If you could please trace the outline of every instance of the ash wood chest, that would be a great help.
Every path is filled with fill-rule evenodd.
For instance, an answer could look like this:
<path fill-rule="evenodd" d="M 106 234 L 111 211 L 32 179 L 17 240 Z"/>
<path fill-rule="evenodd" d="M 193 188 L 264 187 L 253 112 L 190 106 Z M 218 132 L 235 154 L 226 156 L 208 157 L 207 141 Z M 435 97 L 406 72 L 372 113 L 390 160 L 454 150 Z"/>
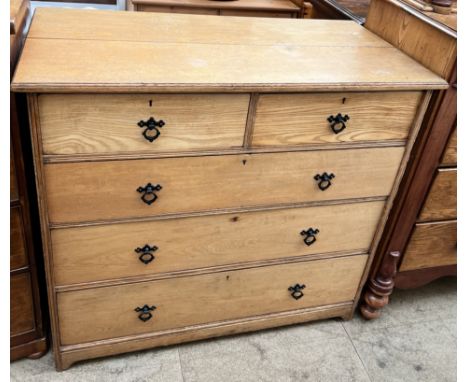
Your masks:
<path fill-rule="evenodd" d="M 134 13 L 38 9 L 13 84 L 13 90 L 28 93 L 35 158 L 56 363 L 58 369 L 65 369 L 76 361 L 151 347 L 331 317 L 351 317 L 386 217 L 432 91 L 446 88 L 447 83 L 356 23 L 343 21 L 300 21 Z"/>

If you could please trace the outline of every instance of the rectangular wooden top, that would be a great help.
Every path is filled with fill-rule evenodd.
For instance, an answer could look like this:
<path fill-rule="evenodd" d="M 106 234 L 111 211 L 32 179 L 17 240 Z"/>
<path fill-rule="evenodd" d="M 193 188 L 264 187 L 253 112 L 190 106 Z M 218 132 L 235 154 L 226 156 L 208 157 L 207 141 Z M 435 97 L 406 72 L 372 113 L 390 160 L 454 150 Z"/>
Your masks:
<path fill-rule="evenodd" d="M 194 15 L 39 8 L 35 14 L 12 85 L 13 90 L 29 92 L 155 92 L 274 91 L 382 90 L 387 89 L 446 89 L 446 82 L 392 46 L 352 21 L 227 17 Z"/>

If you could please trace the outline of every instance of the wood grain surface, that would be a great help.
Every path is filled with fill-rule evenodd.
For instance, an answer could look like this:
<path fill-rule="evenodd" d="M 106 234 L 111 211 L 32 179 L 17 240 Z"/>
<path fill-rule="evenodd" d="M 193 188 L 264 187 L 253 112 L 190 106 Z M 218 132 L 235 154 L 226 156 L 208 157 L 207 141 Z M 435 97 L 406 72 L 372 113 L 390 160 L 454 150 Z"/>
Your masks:
<path fill-rule="evenodd" d="M 263 11 L 279 11 L 300 12 L 300 7 L 288 0 L 248 0 L 226 1 L 222 2 L 218 1 L 202 0 L 149 0 L 151 1 L 143 0 L 133 0 L 133 4 L 138 6 L 138 9 L 143 6 L 149 7 L 152 6 L 160 6 L 192 8 L 219 9 L 226 9 L 231 10 L 242 9 L 254 11 L 256 10 Z"/>
<path fill-rule="evenodd" d="M 435 178 L 418 219 L 418 221 L 443 220 L 456 219 L 457 215 L 457 169 L 438 169 Z"/>
<path fill-rule="evenodd" d="M 72 11 L 62 8 L 37 8 L 28 36 L 32 38 L 63 38 L 68 39 L 145 41 L 159 43 L 206 43 L 258 45 L 276 45 L 329 46 L 340 47 L 344 45 L 357 47 L 366 46 L 388 48 L 389 44 L 355 23 L 350 21 L 316 20 L 280 20 L 281 28 L 278 28 L 278 20 L 256 19 L 242 17 L 226 19 L 213 17 L 176 14 L 164 14 L 121 12 L 103 10 L 95 11 L 76 9 Z M 240 29 L 247 33 L 239 33 Z M 221 1 L 214 1 L 215 5 Z M 249 0 L 248 4 L 255 3 Z"/>
<path fill-rule="evenodd" d="M 10 201 L 13 201 L 18 200 L 19 195 L 18 194 L 18 187 L 16 173 L 13 150 L 10 143 Z"/>
<path fill-rule="evenodd" d="M 176 92 L 219 91 L 285 91 L 368 90 L 378 86 L 381 90 L 392 89 L 437 89 L 446 88 L 445 82 L 400 52 L 385 48 L 361 47 L 358 55 L 354 47 L 342 47 L 338 50 L 327 47 L 257 45 L 254 50 L 248 45 L 161 43 L 115 41 L 43 39 L 27 39 L 20 62 L 12 83 L 13 91 L 65 92 L 131 92 L 172 91 Z M 136 71 L 135 66 L 146 69 Z"/>
<path fill-rule="evenodd" d="M 28 264 L 28 255 L 27 257 L 24 229 L 24 225 L 21 214 L 21 207 L 17 206 L 10 209 L 10 270 L 11 270 L 23 267 Z"/>
<path fill-rule="evenodd" d="M 142 4 L 144 5 L 136 5 L 136 11 L 141 12 L 146 12 L 169 13 L 180 14 L 203 15 L 219 15 L 219 9 L 213 8 L 205 8 L 185 7 L 179 7 L 167 5 L 158 6 L 152 5 L 148 5 Z"/>
<path fill-rule="evenodd" d="M 26 20 L 29 14 L 30 8 L 30 2 L 22 0 L 10 0 L 10 35 L 21 34 L 21 28 L 23 27 Z"/>
<path fill-rule="evenodd" d="M 151 282 L 60 293 L 58 299 L 62 345 L 67 345 L 136 334 L 147 333 L 192 325 L 297 309 L 349 301 L 353 298 L 367 258 L 365 255 L 323 260 L 208 274 L 199 276 L 176 278 Z M 134 309 L 145 304 L 156 307 L 153 318 L 146 322 L 140 321 Z M 298 300 L 292 298 L 287 288 L 298 283 L 305 284 L 304 296 Z"/>
<path fill-rule="evenodd" d="M 244 262 L 250 262 L 332 252 L 367 252 L 371 242 L 384 205 L 383 201 L 372 202 L 232 214 L 177 219 L 149 222 L 141 222 L 52 230 L 55 282 L 60 285 L 155 274 Z M 154 260 L 146 265 L 139 260 L 135 249 L 146 244 L 157 246 Z M 316 242 L 309 247 L 304 242 L 300 232 L 311 227 L 319 230 Z"/>
<path fill-rule="evenodd" d="M 366 45 L 356 46 L 342 45 L 332 50 L 330 40 L 322 32 L 334 28 L 336 21 L 328 25 L 322 22 L 319 29 L 311 21 L 307 21 L 310 35 L 321 29 L 316 38 L 311 36 L 310 41 L 321 41 L 307 46 L 296 41 L 282 44 L 263 42 L 259 36 L 256 43 L 246 42 L 236 44 L 220 42 L 219 37 L 208 38 L 202 43 L 172 39 L 157 43 L 137 34 L 123 38 L 123 29 L 119 30 L 118 36 L 109 31 L 106 39 L 90 38 L 40 38 L 29 35 L 11 86 L 15 91 L 52 92 L 147 92 L 157 91 L 202 92 L 221 91 L 293 91 L 358 90 L 375 89 L 376 85 L 382 89 L 413 89 L 446 88 L 447 83 L 390 45 L 374 47 Z M 212 35 L 216 35 L 204 21 L 212 16 L 180 15 L 189 18 L 194 33 L 201 29 Z M 284 41 L 289 41 L 289 19 L 284 29 L 281 25 L 282 19 L 265 19 L 272 23 Z M 95 25 L 87 19 L 89 12 L 79 13 L 73 13 L 81 28 L 88 31 Z M 132 16 L 133 23 L 147 23 L 148 28 L 153 22 L 142 12 L 134 12 Z M 236 34 L 259 34 L 258 29 L 245 26 L 236 30 Z M 355 26 L 350 26 L 347 32 L 347 41 L 355 30 Z M 167 33 L 176 33 L 176 26 L 168 26 Z M 35 18 L 33 24 L 42 22 Z M 225 23 L 225 18 L 215 18 Z"/>
<path fill-rule="evenodd" d="M 219 13 L 222 16 L 250 17 L 254 17 L 259 18 L 259 17 L 282 18 L 297 18 L 300 11 L 298 8 L 296 12 L 287 12 L 273 11 L 275 12 L 267 11 L 260 11 L 238 10 L 225 10 L 221 9 Z"/>
<path fill-rule="evenodd" d="M 417 223 L 411 237 L 402 262 L 398 271 L 403 271 L 449 265 L 457 263 L 457 221 L 447 221 L 449 222 L 425 223 Z"/>
<path fill-rule="evenodd" d="M 441 164 L 445 166 L 456 166 L 457 164 L 457 131 L 456 127 L 452 133 L 446 146 L 446 147 L 442 160 Z"/>
<path fill-rule="evenodd" d="M 434 26 L 411 13 L 405 11 L 403 7 L 396 1 L 380 0 L 373 0 L 370 5 L 365 27 L 407 54 L 434 72 L 448 80 L 456 58 L 457 42 L 452 33 L 448 33 Z"/>
<path fill-rule="evenodd" d="M 132 352 L 159 346 L 165 346 L 187 342 L 191 342 L 204 339 L 249 332 L 270 328 L 307 322 L 335 317 L 341 317 L 348 318 L 352 313 L 352 303 L 340 303 L 331 305 L 274 313 L 224 321 L 192 326 L 185 328 L 125 337 L 96 342 L 61 347 L 61 367 L 65 369 L 74 363 L 80 360 L 96 358 L 115 354 Z"/>
<path fill-rule="evenodd" d="M 31 277 L 29 273 L 22 273 L 16 275 L 10 276 L 10 296 L 11 300 L 10 309 L 10 336 L 19 334 L 33 330 L 35 326 L 33 295 L 31 288 Z"/>
<path fill-rule="evenodd" d="M 388 195 L 391 190 L 405 147 L 389 147 L 387 148 L 336 150 L 313 152 L 298 152 L 263 154 L 249 154 L 166 159 L 53 164 L 47 164 L 44 169 L 46 181 L 49 219 L 51 223 L 67 223 L 129 218 L 229 208 L 320 201 Z M 163 186 L 156 201 L 151 206 L 144 203 L 137 189 L 150 183 Z M 320 190 L 314 177 L 325 172 L 333 173 L 335 177 L 330 187 L 324 191 Z"/>
<path fill-rule="evenodd" d="M 406 140 L 421 98 L 421 92 L 386 92 L 384 93 L 339 93 L 317 94 L 276 94 L 260 95 L 256 112 L 252 145 L 257 146 L 300 145 L 319 143 L 352 142 L 392 140 Z M 339 113 L 349 116 L 345 130 L 337 134 L 334 133 L 327 118 L 331 116 L 335 116 Z"/>
<path fill-rule="evenodd" d="M 250 98 L 248 94 L 194 94 L 176 95 L 164 94 L 128 95 L 81 94 L 77 95 L 46 95 L 38 96 L 40 117 L 44 154 L 108 153 L 185 151 L 205 149 L 240 148 L 243 144 L 245 126 Z M 158 121 L 163 120 L 165 125 L 159 129 L 161 135 L 151 143 L 142 134 L 145 128 L 137 125 L 141 121 L 145 122 L 151 117 Z"/>

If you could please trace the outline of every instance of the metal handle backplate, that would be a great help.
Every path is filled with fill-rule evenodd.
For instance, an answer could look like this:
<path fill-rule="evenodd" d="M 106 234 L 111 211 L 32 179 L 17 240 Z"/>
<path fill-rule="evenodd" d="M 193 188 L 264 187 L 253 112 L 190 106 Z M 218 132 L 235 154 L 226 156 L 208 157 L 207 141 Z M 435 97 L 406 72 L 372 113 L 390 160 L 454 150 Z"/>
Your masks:
<path fill-rule="evenodd" d="M 146 304 L 142 307 L 138 307 L 133 310 L 138 313 L 139 313 L 138 317 L 141 321 L 145 322 L 151 319 L 153 316 L 151 312 L 152 311 L 156 309 L 156 306 L 151 306 L 151 307 Z"/>
<path fill-rule="evenodd" d="M 158 196 L 157 197 L 156 192 L 160 191 L 162 188 L 161 184 L 153 185 L 150 183 L 146 184 L 148 185 L 138 187 L 136 191 L 142 194 L 141 199 L 146 204 L 150 205 L 157 200 Z"/>
<path fill-rule="evenodd" d="M 297 300 L 303 297 L 304 295 L 305 294 L 301 291 L 306 287 L 304 284 L 295 284 L 294 286 L 290 286 L 287 290 L 291 292 L 291 296 L 295 299 Z"/>

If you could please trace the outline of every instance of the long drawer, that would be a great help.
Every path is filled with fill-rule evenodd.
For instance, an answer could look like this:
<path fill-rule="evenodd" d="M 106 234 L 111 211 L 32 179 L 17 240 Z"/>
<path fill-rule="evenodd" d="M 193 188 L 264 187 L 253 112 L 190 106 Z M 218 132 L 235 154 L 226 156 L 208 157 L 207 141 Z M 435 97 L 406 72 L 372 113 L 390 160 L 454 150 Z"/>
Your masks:
<path fill-rule="evenodd" d="M 51 230 L 54 260 L 54 275 L 56 284 L 61 285 L 110 279 L 132 276 L 137 276 L 239 263 L 331 252 L 368 252 L 379 219 L 383 209 L 384 201 L 372 202 L 232 214 L 143 222 L 107 225 L 95 227 L 83 227 Z M 308 234 L 302 231 L 314 230 Z"/>
<path fill-rule="evenodd" d="M 295 12 L 270 11 L 252 10 L 228 10 L 220 9 L 220 16 L 227 16 L 250 17 L 261 17 L 284 18 L 295 18 L 300 11 L 299 9 Z"/>
<path fill-rule="evenodd" d="M 421 92 L 382 92 L 369 93 L 340 93 L 278 94 L 260 95 L 257 108 L 252 142 L 253 146 L 289 146 L 328 143 L 394 140 L 402 140 L 406 139 L 413 122 L 421 96 Z"/>
<path fill-rule="evenodd" d="M 28 258 L 26 250 L 26 243 L 25 239 L 24 226 L 20 206 L 15 206 L 17 207 L 10 208 L 10 270 L 12 270 L 27 266 L 28 264 Z"/>
<path fill-rule="evenodd" d="M 422 221 L 441 220 L 456 219 L 457 215 L 457 169 L 438 169 L 437 173 L 421 212 L 418 220 Z"/>
<path fill-rule="evenodd" d="M 353 300 L 367 259 L 367 254 L 358 256 L 303 262 L 169 279 L 140 283 L 58 293 L 58 305 L 59 321 L 62 345 L 67 345 L 153 332 L 224 320 L 240 318 L 349 301 Z M 304 289 L 297 288 L 296 298 L 303 292 L 302 298 L 296 299 L 292 297 L 293 291 L 287 290 L 297 284 L 304 285 Z M 134 309 L 144 309 L 145 305 L 155 310 L 149 311 L 153 317 L 145 321 L 149 314 Z"/>
<path fill-rule="evenodd" d="M 22 333 L 29 332 L 35 328 L 34 305 L 31 286 L 31 278 L 30 273 L 25 272 L 16 275 L 10 276 L 10 335 L 18 335 Z"/>
<path fill-rule="evenodd" d="M 50 222 L 55 223 L 89 221 L 161 215 L 171 213 L 201 211 L 227 208 L 270 205 L 389 195 L 403 155 L 404 147 L 381 148 L 262 154 L 250 154 L 145 160 L 47 164 L 45 168 L 45 173 Z M 327 181 L 326 175 L 335 176 Z"/>
<path fill-rule="evenodd" d="M 219 15 L 219 10 L 217 9 L 204 8 L 186 7 L 165 6 L 151 5 L 139 4 L 135 6 L 137 7 L 137 11 L 148 12 L 174 13 L 192 14 L 215 15 Z"/>
<path fill-rule="evenodd" d="M 450 222 L 430 223 L 421 223 L 417 224 L 411 237 L 410 241 L 406 250 L 404 258 L 399 270 L 403 271 L 457 264 L 457 221 L 448 221 Z"/>
<path fill-rule="evenodd" d="M 205 149 L 224 149 L 242 146 L 250 96 L 246 94 L 147 94 L 137 95 L 117 94 L 111 95 L 97 94 L 53 95 L 39 95 L 39 113 L 44 154 L 77 154 L 139 152 L 187 151 Z"/>
<path fill-rule="evenodd" d="M 445 151 L 443 155 L 441 164 L 444 165 L 456 166 L 457 164 L 457 129 L 455 128 L 450 137 L 445 149 Z"/>
<path fill-rule="evenodd" d="M 19 196 L 18 191 L 17 179 L 16 174 L 16 170 L 14 160 L 13 150 L 11 144 L 10 145 L 10 201 L 14 201 L 18 200 Z"/>

